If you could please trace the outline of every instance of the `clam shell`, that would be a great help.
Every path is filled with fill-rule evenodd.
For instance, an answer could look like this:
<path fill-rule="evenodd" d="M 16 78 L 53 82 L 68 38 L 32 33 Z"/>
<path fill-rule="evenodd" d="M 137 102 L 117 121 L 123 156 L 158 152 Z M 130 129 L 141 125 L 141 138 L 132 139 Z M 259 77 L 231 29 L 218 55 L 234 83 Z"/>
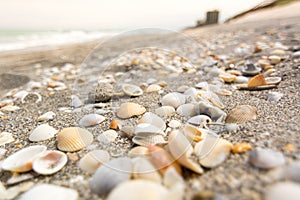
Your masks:
<path fill-rule="evenodd" d="M 123 84 L 122 87 L 123 92 L 128 95 L 131 96 L 141 96 L 143 94 L 143 90 L 139 87 L 135 85 L 129 84 Z"/>
<path fill-rule="evenodd" d="M 23 172 L 30 171 L 32 168 L 32 164 L 34 160 L 45 153 L 47 148 L 46 146 L 38 145 L 34 145 L 36 146 L 32 146 L 22 149 L 11 155 L 3 161 L 2 165 L 2 169 L 15 172 Z"/>
<path fill-rule="evenodd" d="M 185 95 L 181 94 L 182 93 L 172 92 L 174 93 L 169 93 L 162 97 L 161 102 L 163 106 L 171 106 L 175 108 L 175 109 L 186 102 L 186 98 Z"/>
<path fill-rule="evenodd" d="M 150 154 L 150 153 L 147 147 L 141 146 L 137 146 L 133 148 L 128 152 L 128 156 L 131 157 L 131 158 L 141 156 L 139 157 L 144 156 L 149 156 Z"/>
<path fill-rule="evenodd" d="M 249 121 L 254 120 L 257 118 L 257 110 L 255 107 L 248 105 L 240 105 L 230 111 L 227 116 L 225 122 L 228 123 L 241 123 Z"/>
<path fill-rule="evenodd" d="M 190 159 L 190 157 L 193 152 L 193 148 L 189 141 L 188 140 L 180 131 L 176 130 L 175 130 L 171 132 L 169 136 L 169 142 L 168 146 L 171 153 L 174 158 L 183 166 L 195 172 L 200 174 L 203 173 L 203 170 L 200 165 Z"/>
<path fill-rule="evenodd" d="M 118 200 L 122 199 L 139 200 L 142 198 L 144 200 L 160 200 L 167 199 L 168 191 L 165 187 L 158 183 L 152 181 L 144 180 L 134 180 L 132 181 L 127 181 L 121 184 L 114 189 L 109 195 L 107 199 L 108 200 Z"/>
<path fill-rule="evenodd" d="M 67 155 L 61 151 L 51 150 L 52 151 L 48 151 L 43 155 L 34 160 L 33 165 L 33 167 L 32 165 L 34 171 L 40 174 L 47 175 L 53 174 L 57 172 L 63 168 L 66 164 L 68 160 Z"/>
<path fill-rule="evenodd" d="M 162 117 L 167 117 L 175 113 L 175 109 L 171 106 L 163 106 L 161 107 L 156 109 L 155 112 L 156 114 Z"/>
<path fill-rule="evenodd" d="M 134 131 L 135 135 L 142 137 L 150 136 L 151 135 L 155 135 L 159 134 L 163 136 L 166 136 L 166 133 L 156 126 L 153 125 L 148 123 L 141 123 L 136 126 Z"/>
<path fill-rule="evenodd" d="M 247 85 L 249 87 L 253 87 L 267 85 L 267 83 L 263 74 L 259 74 L 250 79 Z"/>
<path fill-rule="evenodd" d="M 0 146 L 6 144 L 13 142 L 14 140 L 12 133 L 7 132 L 4 132 L 0 133 Z"/>
<path fill-rule="evenodd" d="M 208 124 L 212 122 L 211 118 L 206 115 L 199 115 L 195 116 L 189 119 L 187 122 L 193 125 L 194 125 L 198 126 L 202 128 L 206 127 L 206 124 Z"/>
<path fill-rule="evenodd" d="M 195 141 L 196 143 L 202 141 L 205 136 L 208 132 L 208 130 L 206 129 L 199 128 L 189 124 L 186 124 L 184 128 L 183 127 L 183 132 L 186 137 L 190 142 L 192 144 L 194 144 Z"/>
<path fill-rule="evenodd" d="M 67 200 L 65 199 L 72 200 L 78 200 L 79 198 L 77 191 L 67 188 L 49 184 L 39 184 L 41 185 L 36 185 L 32 188 L 23 194 L 20 198 L 20 200 L 41 200 L 39 199 L 48 200 L 54 200 L 52 199 L 59 200 Z"/>
<path fill-rule="evenodd" d="M 148 86 L 145 91 L 147 93 L 157 92 L 157 91 L 161 90 L 162 87 L 160 85 L 156 84 L 152 84 Z"/>
<path fill-rule="evenodd" d="M 132 160 L 133 164 L 133 168 L 132 173 L 134 179 L 142 179 L 149 180 L 160 183 L 162 181 L 162 177 L 161 176 L 157 171 L 157 169 L 145 158 L 141 157 L 137 157 L 133 159 Z"/>
<path fill-rule="evenodd" d="M 168 124 L 168 126 L 175 129 L 176 128 L 180 128 L 182 124 L 181 123 L 180 121 L 176 120 L 171 120 Z"/>
<path fill-rule="evenodd" d="M 89 115 L 85 115 L 79 122 L 79 126 L 82 127 L 88 127 L 93 126 L 99 124 L 105 120 L 105 117 L 101 115 L 95 114 L 87 114 Z"/>
<path fill-rule="evenodd" d="M 93 176 L 91 181 L 90 184 L 90 188 L 92 192 L 97 194 L 100 196 L 106 195 L 114 188 L 119 184 L 130 179 L 132 170 L 132 162 L 130 158 L 125 157 L 121 157 L 109 161 L 103 165 L 102 165 L 98 168 Z"/>
<path fill-rule="evenodd" d="M 107 143 L 107 144 L 115 141 L 118 136 L 118 133 L 114 130 L 108 130 L 104 132 L 97 137 L 97 140 L 100 142 Z"/>
<path fill-rule="evenodd" d="M 103 150 L 95 150 L 86 154 L 85 156 L 81 158 L 78 165 L 80 169 L 84 171 L 92 174 L 93 173 L 103 164 L 109 161 L 110 157 L 109 153 L 107 151 Z"/>
<path fill-rule="evenodd" d="M 203 114 L 208 116 L 214 121 L 222 122 L 226 117 L 226 113 L 220 109 L 209 104 L 204 102 L 201 102 L 196 105 L 197 114 Z"/>
<path fill-rule="evenodd" d="M 43 124 L 38 126 L 30 133 L 29 140 L 33 142 L 35 142 L 47 140 L 54 137 L 58 131 L 51 126 L 50 126 L 47 124 Z"/>
<path fill-rule="evenodd" d="M 222 109 L 223 107 L 224 109 L 224 105 L 223 103 L 218 96 L 218 94 L 217 96 L 214 92 L 210 91 L 201 91 L 201 89 L 198 93 L 198 95 L 196 99 L 198 100 L 199 97 L 202 97 L 206 99 L 210 102 L 215 106 Z"/>
<path fill-rule="evenodd" d="M 138 122 L 139 124 L 143 123 L 147 123 L 153 125 L 157 127 L 163 131 L 166 129 L 166 125 L 163 119 L 162 119 L 158 116 L 155 114 L 150 112 L 146 112 Z"/>
<path fill-rule="evenodd" d="M 151 135 L 144 137 L 138 136 L 134 136 L 132 139 L 132 141 L 136 144 L 143 146 L 146 146 L 160 144 L 166 144 L 169 142 L 165 141 L 165 140 L 163 136 L 161 135 Z"/>
<path fill-rule="evenodd" d="M 57 138 L 58 143 L 57 145 L 59 150 L 63 151 L 72 152 L 80 150 L 89 145 L 93 142 L 93 135 L 88 131 L 84 129 L 77 127 L 68 127 L 70 128 L 65 128 L 58 133 Z"/>
<path fill-rule="evenodd" d="M 45 121 L 52 120 L 56 115 L 54 112 L 50 111 L 48 112 L 47 112 L 37 118 L 37 121 L 40 122 L 41 121 Z"/>
<path fill-rule="evenodd" d="M 121 104 L 121 105 L 117 113 L 117 116 L 120 118 L 129 118 L 134 116 L 138 116 L 141 115 L 146 112 L 146 108 L 141 105 L 135 103 L 127 102 L 129 103 L 125 103 Z"/>
<path fill-rule="evenodd" d="M 182 116 L 189 117 L 196 115 L 196 112 L 195 105 L 191 103 L 187 103 L 189 104 L 184 104 L 179 106 L 176 110 L 176 113 Z"/>

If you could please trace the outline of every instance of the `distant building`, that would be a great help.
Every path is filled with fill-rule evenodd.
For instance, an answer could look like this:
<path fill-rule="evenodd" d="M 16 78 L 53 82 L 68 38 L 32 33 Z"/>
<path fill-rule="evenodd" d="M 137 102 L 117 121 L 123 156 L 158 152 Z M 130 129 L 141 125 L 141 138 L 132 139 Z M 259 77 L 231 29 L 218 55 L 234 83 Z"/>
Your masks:
<path fill-rule="evenodd" d="M 206 18 L 205 22 L 204 20 L 198 20 L 197 23 L 197 27 L 211 24 L 217 24 L 219 21 L 219 12 L 218 10 L 214 10 L 212 11 L 208 11 L 206 14 Z"/>

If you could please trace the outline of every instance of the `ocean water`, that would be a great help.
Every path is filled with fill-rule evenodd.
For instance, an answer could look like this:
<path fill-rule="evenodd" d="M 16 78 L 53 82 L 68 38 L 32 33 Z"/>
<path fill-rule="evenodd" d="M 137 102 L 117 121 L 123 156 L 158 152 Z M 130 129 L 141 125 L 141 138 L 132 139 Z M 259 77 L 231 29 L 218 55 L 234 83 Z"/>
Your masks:
<path fill-rule="evenodd" d="M 96 40 L 102 38 L 106 36 L 111 36 L 121 31 L 122 30 L 95 30 L 91 31 L 81 30 L 70 30 L 66 31 L 58 30 L 16 30 L 0 30 L 0 52 L 10 51 L 15 50 L 20 50 L 35 47 L 47 46 L 68 44 L 86 42 Z"/>

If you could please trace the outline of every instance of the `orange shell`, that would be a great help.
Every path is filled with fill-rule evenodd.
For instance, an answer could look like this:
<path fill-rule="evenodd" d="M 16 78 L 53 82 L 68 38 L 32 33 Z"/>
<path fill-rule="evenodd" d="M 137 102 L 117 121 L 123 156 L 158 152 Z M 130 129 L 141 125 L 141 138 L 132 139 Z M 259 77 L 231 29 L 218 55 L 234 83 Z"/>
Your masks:
<path fill-rule="evenodd" d="M 267 85 L 267 83 L 263 74 L 259 74 L 250 79 L 247 85 L 248 87 L 252 87 L 259 86 Z"/>

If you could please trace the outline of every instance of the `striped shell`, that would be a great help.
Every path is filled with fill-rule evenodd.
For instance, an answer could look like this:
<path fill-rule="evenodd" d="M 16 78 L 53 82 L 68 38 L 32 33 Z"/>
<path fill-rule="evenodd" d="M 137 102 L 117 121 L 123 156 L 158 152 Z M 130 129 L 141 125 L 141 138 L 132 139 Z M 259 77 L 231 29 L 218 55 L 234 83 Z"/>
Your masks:
<path fill-rule="evenodd" d="M 162 135 L 150 135 L 146 137 L 136 136 L 133 137 L 132 140 L 134 143 L 142 146 L 146 146 L 160 144 L 166 144 L 169 142 L 167 141 L 166 141 Z"/>
<path fill-rule="evenodd" d="M 257 110 L 255 107 L 248 105 L 240 105 L 233 109 L 229 112 L 225 121 L 227 123 L 241 123 L 249 121 L 254 120 L 257 118 Z"/>

